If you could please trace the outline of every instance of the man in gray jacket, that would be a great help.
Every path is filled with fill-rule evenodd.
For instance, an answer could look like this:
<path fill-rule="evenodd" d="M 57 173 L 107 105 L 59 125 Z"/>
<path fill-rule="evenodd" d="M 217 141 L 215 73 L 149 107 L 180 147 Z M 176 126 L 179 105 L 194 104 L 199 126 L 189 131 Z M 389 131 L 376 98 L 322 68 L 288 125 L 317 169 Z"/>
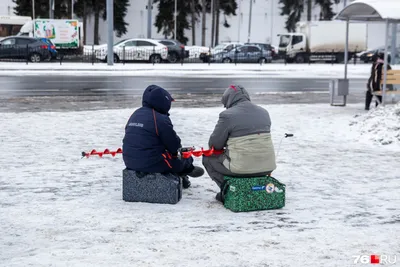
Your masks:
<path fill-rule="evenodd" d="M 224 180 L 224 176 L 247 177 L 266 176 L 276 169 L 275 154 L 270 132 L 271 122 L 268 111 L 261 107 L 252 103 L 248 92 L 242 87 L 238 85 L 231 85 L 224 93 L 221 101 L 226 109 L 219 114 L 219 119 L 215 128 L 209 139 L 209 148 L 213 147 L 218 150 L 225 149 L 224 154 L 216 156 L 203 157 L 203 164 L 212 180 L 220 187 Z M 220 195 L 217 195 L 219 201 Z"/>

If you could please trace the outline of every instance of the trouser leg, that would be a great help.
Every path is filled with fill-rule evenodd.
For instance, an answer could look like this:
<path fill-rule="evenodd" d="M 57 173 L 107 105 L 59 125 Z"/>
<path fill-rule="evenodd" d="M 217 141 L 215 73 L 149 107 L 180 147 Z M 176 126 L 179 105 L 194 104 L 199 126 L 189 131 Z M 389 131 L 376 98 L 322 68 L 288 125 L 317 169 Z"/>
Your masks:
<path fill-rule="evenodd" d="M 203 157 L 203 158 L 202 162 L 208 174 L 213 181 L 214 181 L 220 188 L 224 180 L 224 176 L 234 176 L 235 174 L 233 173 L 223 165 L 223 160 L 225 159 L 225 155 L 217 155 L 219 156 L 215 156 Z"/>
<path fill-rule="evenodd" d="M 370 106 L 373 96 L 370 90 L 367 90 L 366 94 L 365 105 L 365 110 L 369 110 Z"/>

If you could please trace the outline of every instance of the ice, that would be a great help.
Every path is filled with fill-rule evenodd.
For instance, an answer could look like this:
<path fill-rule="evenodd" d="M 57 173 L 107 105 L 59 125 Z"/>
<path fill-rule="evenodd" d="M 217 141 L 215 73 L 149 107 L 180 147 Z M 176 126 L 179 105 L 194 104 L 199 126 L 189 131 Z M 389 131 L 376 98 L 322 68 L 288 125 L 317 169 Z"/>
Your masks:
<path fill-rule="evenodd" d="M 69 74 L 87 76 L 158 76 L 191 77 L 209 77 L 235 75 L 235 77 L 258 77 L 262 76 L 267 77 L 320 78 L 344 78 L 344 64 L 332 64 L 286 64 L 281 63 L 277 64 L 237 64 L 199 64 L 195 63 L 191 64 L 125 64 L 116 64 L 112 66 L 102 63 L 97 63 L 93 65 L 89 63 L 62 63 L 62 65 L 56 62 L 52 63 L 26 64 L 22 62 L 16 63 L 0 62 L 0 74 L 13 76 L 28 75 L 62 75 Z M 350 65 L 348 67 L 348 78 L 362 78 L 367 79 L 370 75 L 370 70 L 371 66 L 368 64 Z M 399 65 L 393 65 L 392 69 L 400 69 Z"/>
<path fill-rule="evenodd" d="M 121 146 L 125 124 L 135 108 L 130 109 L 71 112 L 43 112 L 1 113 L 0 120 L 1 155 L 0 160 L 0 266 L 24 266 L 201 266 L 353 266 L 354 256 L 376 254 L 399 255 L 400 225 L 400 180 L 399 147 L 394 143 L 388 145 L 360 140 L 360 133 L 351 123 L 357 118 L 360 122 L 369 115 L 353 116 L 365 113 L 361 104 L 336 107 L 325 105 L 293 105 L 264 105 L 269 110 L 272 120 L 272 133 L 276 150 L 284 133 L 293 133 L 294 137 L 283 140 L 278 160 L 278 167 L 273 176 L 287 185 L 287 201 L 284 209 L 246 213 L 234 213 L 226 209 L 214 199 L 218 187 L 206 176 L 192 180 L 192 187 L 184 192 L 183 199 L 176 205 L 169 205 L 122 202 L 121 188 L 123 163 L 121 155 L 100 157 L 81 158 L 81 151 L 116 149 Z M 222 108 L 172 108 L 171 118 L 185 146 L 205 146 Z M 383 132 L 367 132 L 362 133 L 372 138 Z M 200 158 L 196 158 L 196 163 L 201 164 Z M 369 113 L 381 113 L 383 109 Z"/>

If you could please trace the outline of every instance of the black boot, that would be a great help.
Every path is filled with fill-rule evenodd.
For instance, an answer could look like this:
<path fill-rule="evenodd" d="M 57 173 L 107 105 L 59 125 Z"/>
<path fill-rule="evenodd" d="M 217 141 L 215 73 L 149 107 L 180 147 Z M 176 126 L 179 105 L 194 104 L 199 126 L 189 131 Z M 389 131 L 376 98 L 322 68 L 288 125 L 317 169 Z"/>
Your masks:
<path fill-rule="evenodd" d="M 222 203 L 222 201 L 221 192 L 217 193 L 215 199 L 216 197 L 216 200 Z"/>
<path fill-rule="evenodd" d="M 205 172 L 203 168 L 195 166 L 194 165 L 194 169 L 189 173 L 187 175 L 191 177 L 199 177 L 203 175 L 204 175 Z"/>
<path fill-rule="evenodd" d="M 182 180 L 182 187 L 185 189 L 189 188 L 191 186 L 191 182 L 189 181 L 189 177 L 185 175 L 186 176 L 181 176 Z"/>

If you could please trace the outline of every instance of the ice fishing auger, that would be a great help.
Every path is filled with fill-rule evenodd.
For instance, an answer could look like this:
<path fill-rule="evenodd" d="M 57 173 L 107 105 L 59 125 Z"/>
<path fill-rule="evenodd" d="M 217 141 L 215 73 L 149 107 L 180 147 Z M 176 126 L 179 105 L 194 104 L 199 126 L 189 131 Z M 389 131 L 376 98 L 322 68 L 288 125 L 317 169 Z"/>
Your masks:
<path fill-rule="evenodd" d="M 178 157 L 181 158 L 189 158 L 192 156 L 197 157 L 206 156 L 219 155 L 224 153 L 224 150 L 217 150 L 212 147 L 211 149 L 205 150 L 202 148 L 196 151 L 194 147 L 183 147 L 178 150 Z M 84 157 L 89 158 L 90 156 L 94 156 L 96 155 L 100 157 L 103 157 L 103 155 L 110 155 L 114 157 L 118 154 L 122 154 L 122 148 L 118 148 L 117 150 L 113 151 L 106 149 L 103 151 L 97 151 L 94 149 L 89 152 L 82 152 L 82 158 Z M 277 157 L 278 156 L 280 148 L 282 141 L 285 138 L 292 137 L 295 135 L 291 134 L 285 133 L 284 137 L 280 141 L 277 153 Z"/>

